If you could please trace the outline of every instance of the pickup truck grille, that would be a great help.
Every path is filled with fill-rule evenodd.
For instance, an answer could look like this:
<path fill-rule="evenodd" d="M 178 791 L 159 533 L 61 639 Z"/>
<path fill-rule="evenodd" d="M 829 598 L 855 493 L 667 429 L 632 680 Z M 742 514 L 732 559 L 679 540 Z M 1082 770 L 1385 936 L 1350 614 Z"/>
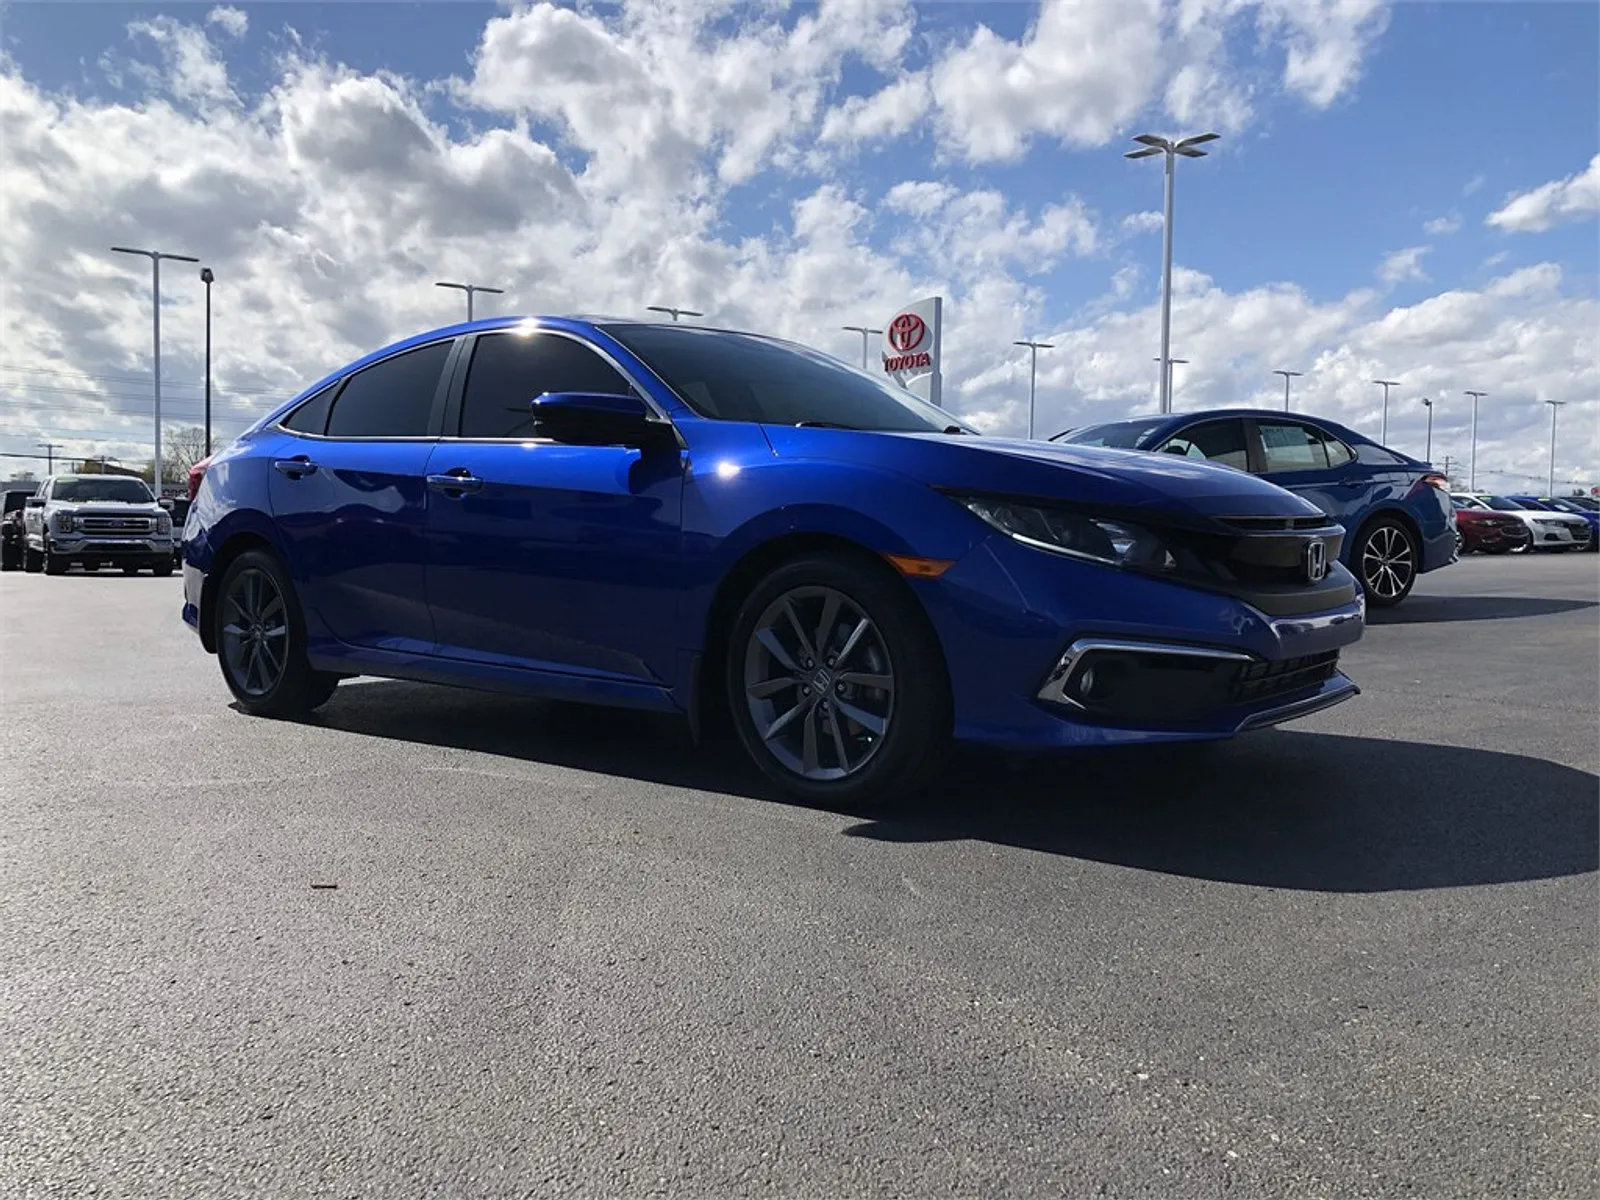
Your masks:
<path fill-rule="evenodd" d="M 144 535 L 153 531 L 154 523 L 153 518 L 140 516 L 130 517 L 89 516 L 80 518 L 79 523 L 84 533 L 122 535 Z"/>

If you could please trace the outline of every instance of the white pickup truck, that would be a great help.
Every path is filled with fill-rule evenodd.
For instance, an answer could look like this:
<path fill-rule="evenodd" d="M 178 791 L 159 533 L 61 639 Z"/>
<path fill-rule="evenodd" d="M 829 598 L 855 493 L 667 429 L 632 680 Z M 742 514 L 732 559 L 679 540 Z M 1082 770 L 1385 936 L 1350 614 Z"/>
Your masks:
<path fill-rule="evenodd" d="M 127 476 L 61 474 L 45 478 L 36 494 L 26 500 L 24 511 L 23 570 L 61 575 L 74 563 L 95 571 L 103 564 L 119 566 L 128 575 L 147 567 L 157 575 L 171 575 L 174 569 L 172 516 L 141 479 Z"/>

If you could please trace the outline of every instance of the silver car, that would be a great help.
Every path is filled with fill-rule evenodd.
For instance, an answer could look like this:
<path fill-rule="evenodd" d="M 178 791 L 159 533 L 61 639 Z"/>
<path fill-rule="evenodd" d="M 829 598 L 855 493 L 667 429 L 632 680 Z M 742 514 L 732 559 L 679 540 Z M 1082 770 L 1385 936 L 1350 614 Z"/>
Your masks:
<path fill-rule="evenodd" d="M 1526 552 L 1531 549 L 1564 551 L 1587 548 L 1591 537 L 1589 521 L 1579 515 L 1531 508 L 1505 496 L 1485 493 L 1452 493 L 1452 498 L 1461 507 L 1481 509 L 1511 516 L 1523 521 L 1530 533 L 1530 540 L 1512 552 Z"/>

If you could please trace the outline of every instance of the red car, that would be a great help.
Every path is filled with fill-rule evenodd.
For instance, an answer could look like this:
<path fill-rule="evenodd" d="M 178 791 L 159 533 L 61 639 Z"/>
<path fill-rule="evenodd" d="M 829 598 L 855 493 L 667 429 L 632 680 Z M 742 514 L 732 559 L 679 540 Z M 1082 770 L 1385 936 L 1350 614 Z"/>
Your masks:
<path fill-rule="evenodd" d="M 1505 553 L 1518 548 L 1529 539 L 1528 527 L 1517 518 L 1491 511 L 1458 507 L 1455 512 L 1456 525 L 1462 540 L 1461 548 L 1463 552 Z"/>

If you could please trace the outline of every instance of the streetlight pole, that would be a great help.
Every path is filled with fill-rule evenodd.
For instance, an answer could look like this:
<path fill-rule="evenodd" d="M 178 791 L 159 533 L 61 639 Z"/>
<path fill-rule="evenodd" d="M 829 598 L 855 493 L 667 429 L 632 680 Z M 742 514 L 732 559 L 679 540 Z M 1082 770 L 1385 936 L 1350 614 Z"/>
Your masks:
<path fill-rule="evenodd" d="M 212 451 L 211 422 L 211 401 L 212 379 L 211 360 L 212 338 L 211 315 L 211 286 L 214 281 L 214 274 L 210 267 L 203 267 L 200 272 L 200 278 L 205 286 L 205 375 L 204 398 L 204 455 L 209 456 Z"/>
<path fill-rule="evenodd" d="M 703 312 L 669 306 L 662 306 L 653 305 L 647 306 L 647 311 L 669 313 L 676 324 L 681 316 L 705 316 Z"/>
<path fill-rule="evenodd" d="M 480 285 L 441 281 L 436 282 L 435 286 L 463 291 L 466 295 L 467 311 L 467 321 L 471 322 L 474 318 L 474 295 L 480 292 L 488 294 L 504 294 L 504 290 L 497 288 Z"/>
<path fill-rule="evenodd" d="M 1566 403 L 1565 401 L 1547 400 L 1544 402 L 1551 406 L 1552 416 L 1551 424 L 1550 447 L 1549 474 L 1547 495 L 1555 496 L 1555 484 L 1556 422 L 1558 409 Z"/>
<path fill-rule="evenodd" d="M 1478 402 L 1480 398 L 1487 396 L 1488 392 L 1468 390 L 1464 393 L 1472 397 L 1471 446 L 1469 465 L 1469 491 L 1475 491 L 1475 476 Z"/>
<path fill-rule="evenodd" d="M 1189 360 L 1168 357 L 1166 361 L 1164 374 L 1166 379 L 1169 403 L 1173 393 L 1172 384 L 1173 366 L 1178 365 L 1187 365 Z M 1162 360 L 1158 357 L 1152 360 L 1160 364 Z"/>
<path fill-rule="evenodd" d="M 1025 340 L 1013 342 L 1013 344 L 1030 348 L 1030 379 L 1028 429 L 1028 439 L 1032 440 L 1035 435 L 1035 401 L 1037 354 L 1039 349 L 1054 349 L 1053 344 Z"/>
<path fill-rule="evenodd" d="M 200 260 L 192 256 L 136 248 L 112 247 L 111 251 L 148 257 L 152 264 L 154 418 L 153 489 L 158 499 L 161 495 L 162 481 L 161 432 L 160 310 L 160 262 L 164 259 L 194 263 Z"/>
<path fill-rule="evenodd" d="M 882 334 L 883 330 L 851 325 L 841 327 L 848 331 L 859 332 L 862 337 L 862 370 L 868 369 L 869 335 Z"/>
<path fill-rule="evenodd" d="M 1431 464 L 1431 434 L 1433 402 L 1430 398 L 1424 397 L 1421 402 L 1427 408 L 1427 437 L 1424 461 Z"/>
<path fill-rule="evenodd" d="M 1177 156 L 1193 158 L 1204 157 L 1207 152 L 1197 149 L 1199 145 L 1216 140 L 1221 136 L 1215 133 L 1206 133 L 1175 141 L 1150 134 L 1136 135 L 1133 140 L 1142 144 L 1142 149 L 1126 153 L 1125 158 L 1140 159 L 1159 154 L 1165 154 L 1165 178 L 1161 339 L 1161 362 L 1166 365 L 1170 351 L 1170 333 L 1175 162 Z M 1164 366 L 1163 373 L 1160 411 L 1164 414 L 1171 411 L 1170 374 Z"/>
<path fill-rule="evenodd" d="M 1398 386 L 1398 381 L 1375 380 L 1372 382 L 1384 388 L 1380 440 L 1381 445 L 1387 445 L 1387 416 L 1389 400 L 1389 387 Z"/>
<path fill-rule="evenodd" d="M 1302 377 L 1302 372 L 1280 369 L 1275 369 L 1272 373 L 1284 376 L 1284 412 L 1290 411 L 1290 382 L 1292 377 Z"/>

